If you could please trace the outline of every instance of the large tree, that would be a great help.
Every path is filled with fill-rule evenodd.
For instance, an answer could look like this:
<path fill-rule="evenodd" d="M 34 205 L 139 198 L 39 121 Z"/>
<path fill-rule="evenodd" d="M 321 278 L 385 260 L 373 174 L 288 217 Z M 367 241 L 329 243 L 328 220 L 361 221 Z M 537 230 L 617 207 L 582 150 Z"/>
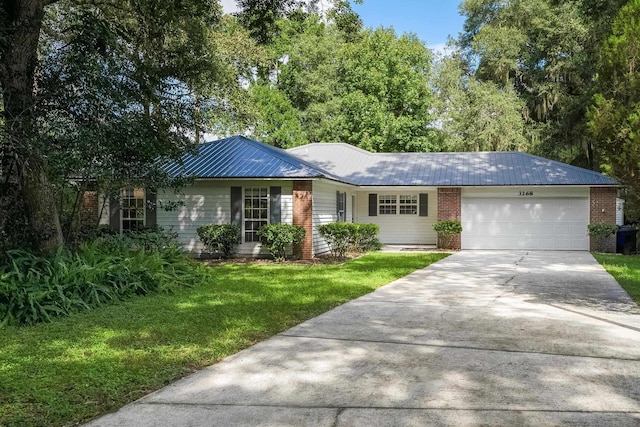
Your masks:
<path fill-rule="evenodd" d="M 528 150 L 575 164 L 592 168 L 598 167 L 597 155 L 593 148 L 593 139 L 586 130 L 586 106 L 593 93 L 593 81 L 596 74 L 594 56 L 611 24 L 610 20 L 624 0 L 573 0 L 560 2 L 553 0 L 515 0 L 507 2 L 499 0 L 465 0 L 460 7 L 466 19 L 459 43 L 475 78 L 483 82 L 492 82 L 500 88 L 513 87 L 517 96 L 525 102 L 526 135 L 529 139 Z"/>
<path fill-rule="evenodd" d="M 2 157 L 0 163 L 0 236 L 6 242 L 14 243 L 27 235 L 32 236 L 42 251 L 51 251 L 62 244 L 62 234 L 53 192 L 49 182 L 47 159 L 38 151 L 35 105 L 35 77 L 38 43 L 46 6 L 55 0 L 4 0 L 0 8 L 0 82 L 4 112 L 4 120 L 0 152 Z M 18 230 L 25 230 L 25 234 L 18 234 Z"/>
<path fill-rule="evenodd" d="M 518 97 L 512 85 L 507 84 L 499 85 L 491 81 L 480 81 L 474 76 L 468 75 L 464 69 L 464 63 L 460 60 L 459 55 L 454 53 L 442 59 L 439 64 L 435 84 L 437 92 L 437 117 L 443 131 L 444 147 L 447 151 L 494 151 L 527 150 L 524 114 L 525 102 Z"/>
<path fill-rule="evenodd" d="M 303 138 L 287 144 L 296 144 L 305 140 L 311 142 L 346 142 L 373 151 L 440 151 L 438 131 L 434 129 L 432 112 L 434 97 L 430 85 L 432 58 L 431 52 L 413 35 L 398 35 L 391 29 L 362 30 L 351 15 L 346 21 L 354 25 L 339 25 L 339 15 L 329 20 L 313 13 L 280 20 L 278 36 L 270 46 L 274 65 L 265 80 L 254 82 L 269 89 L 254 92 L 264 98 L 281 99 L 283 93 L 297 113 L 289 115 L 291 125 L 299 121 L 304 131 Z M 266 111 L 264 102 L 262 110 Z"/>
<path fill-rule="evenodd" d="M 599 91 L 594 97 L 593 104 L 589 110 L 589 126 L 597 142 L 597 146 L 603 155 L 604 167 L 628 188 L 629 206 L 628 214 L 634 220 L 640 220 L 640 0 L 632 0 L 621 9 L 613 25 L 612 33 L 602 46 L 598 62 L 598 78 L 597 82 Z"/>
<path fill-rule="evenodd" d="M 158 177 L 157 158 L 175 157 L 192 145 L 191 138 L 197 138 L 205 128 L 205 120 L 210 111 L 227 108 L 231 102 L 225 96 L 225 89 L 239 86 L 235 67 L 240 61 L 230 61 L 229 50 L 220 49 L 220 6 L 216 0 L 184 0 L 180 2 L 159 2 L 151 0 L 96 0 L 87 2 L 30 0 L 7 0 L 2 3 L 2 32 L 0 36 L 0 81 L 5 118 L 1 144 L 2 186 L 0 196 L 0 230 L 5 244 L 14 245 L 30 235 L 36 248 L 48 253 L 63 243 L 53 184 L 59 183 L 70 173 L 89 175 L 99 178 L 110 178 L 114 185 L 141 183 L 149 184 Z"/>

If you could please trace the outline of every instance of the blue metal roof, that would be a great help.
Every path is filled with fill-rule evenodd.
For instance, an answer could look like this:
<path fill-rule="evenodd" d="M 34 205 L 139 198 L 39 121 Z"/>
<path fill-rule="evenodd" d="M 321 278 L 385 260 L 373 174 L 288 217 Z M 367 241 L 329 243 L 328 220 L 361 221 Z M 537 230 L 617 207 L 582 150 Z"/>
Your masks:
<path fill-rule="evenodd" d="M 303 160 L 292 155 L 281 149 L 255 141 L 242 136 L 234 136 L 228 138 L 204 143 L 199 145 L 196 154 L 185 154 L 179 162 L 168 162 L 161 167 L 172 176 L 190 176 L 198 178 L 312 178 L 321 177 L 340 180 L 331 174 L 316 167 Z"/>
<path fill-rule="evenodd" d="M 239 136 L 199 144 L 197 154 L 185 154 L 179 162 L 171 162 L 162 166 L 171 176 L 192 176 L 196 178 L 273 178 L 294 179 L 325 178 L 361 186 L 524 186 L 554 185 L 618 186 L 615 180 L 600 173 L 532 155 L 518 152 L 413 153 L 372 153 L 345 143 L 316 143 L 284 150 Z"/>
<path fill-rule="evenodd" d="M 288 152 L 342 178 L 346 181 L 359 186 L 507 186 L 521 185 L 525 186 L 574 185 L 597 186 L 614 186 L 619 185 L 615 180 L 600 173 L 532 155 L 518 152 L 472 152 L 450 153 L 372 153 L 344 143 L 318 143 L 292 148 Z"/>

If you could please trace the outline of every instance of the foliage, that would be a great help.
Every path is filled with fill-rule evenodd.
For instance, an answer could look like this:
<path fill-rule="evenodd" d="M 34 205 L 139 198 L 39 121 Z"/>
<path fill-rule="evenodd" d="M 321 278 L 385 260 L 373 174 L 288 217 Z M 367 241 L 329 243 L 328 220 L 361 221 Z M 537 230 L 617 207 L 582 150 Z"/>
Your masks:
<path fill-rule="evenodd" d="M 127 185 L 161 188 L 174 187 L 173 182 L 160 168 L 164 161 L 178 158 L 198 142 L 211 117 L 219 117 L 228 112 L 241 122 L 244 89 L 237 82 L 248 70 L 244 56 L 250 44 L 235 31 L 227 33 L 227 22 L 221 23 L 221 8 L 217 0 L 188 0 L 177 2 L 142 0 L 83 2 L 38 0 L 15 9 L 15 13 L 1 14 L 3 37 L 0 47 L 0 83 L 3 88 L 3 105 L 6 111 L 0 150 L 1 182 L 10 184 L 0 187 L 0 228 L 12 247 L 23 238 L 15 233 L 25 229 L 39 249 L 51 251 L 63 244 L 55 197 L 70 176 L 88 178 L 99 185 L 103 193 L 110 194 Z M 17 227 L 8 207 L 25 213 L 23 227 Z"/>
<path fill-rule="evenodd" d="M 199 226 L 197 233 L 200 239 L 207 249 L 221 256 L 226 259 L 233 257 L 237 250 L 237 246 L 242 242 L 241 237 L 241 230 L 239 226 L 231 224 L 217 225 L 212 225 Z"/>
<path fill-rule="evenodd" d="M 377 251 L 383 246 L 378 238 L 379 230 L 379 226 L 376 224 L 357 224 L 353 224 L 354 228 L 352 239 L 352 247 L 354 251 L 359 252 Z"/>
<path fill-rule="evenodd" d="M 375 152 L 391 152 L 434 151 L 432 130 L 429 126 L 432 119 L 433 94 L 428 83 L 431 76 L 431 53 L 415 35 L 407 34 L 398 37 L 392 29 L 379 29 L 372 31 L 364 31 L 362 41 L 345 46 L 342 52 L 339 72 L 342 81 L 339 111 L 342 117 L 338 122 L 339 132 L 333 140 L 344 141 Z"/>
<path fill-rule="evenodd" d="M 257 126 L 252 132 L 253 136 L 262 142 L 281 148 L 288 148 L 303 145 L 307 142 L 305 133 L 301 125 L 297 110 L 291 104 L 285 94 L 280 91 L 271 88 L 265 85 L 256 85 L 251 88 L 251 94 L 258 107 L 260 116 L 257 119 Z"/>
<path fill-rule="evenodd" d="M 593 137 L 586 130 L 586 108 L 592 93 L 597 72 L 596 54 L 611 25 L 611 18 L 626 0 L 579 0 L 563 2 L 552 0 L 521 0 L 506 2 L 499 0 L 465 0 L 459 7 L 465 17 L 464 30 L 459 37 L 457 45 L 466 63 L 466 75 L 472 76 L 479 82 L 490 82 L 506 93 L 513 92 L 525 107 L 522 111 L 524 120 L 524 135 L 527 139 L 526 150 L 583 167 L 595 168 L 599 166 L 599 153 L 595 150 Z M 490 106 L 497 100 L 493 89 L 485 95 Z M 519 130 L 510 134 L 522 134 Z"/>
<path fill-rule="evenodd" d="M 190 286 L 199 276 L 198 270 L 183 253 L 173 237 L 159 232 L 150 232 L 127 236 L 104 236 L 81 246 L 77 253 L 60 248 L 53 257 L 45 258 L 24 250 L 9 250 L 7 264 L 0 267 L 0 323 L 17 324 L 32 324 L 51 321 L 54 317 L 65 316 L 75 312 L 91 309 L 136 295 L 146 295 L 159 292 L 169 292 L 183 286 Z"/>
<path fill-rule="evenodd" d="M 625 290 L 637 304 L 640 304 L 640 256 L 615 255 L 611 254 L 593 254 L 596 259 L 616 280 Z"/>
<path fill-rule="evenodd" d="M 43 425 L 52 426 L 77 425 L 103 414 L 113 411 L 196 370 L 201 369 L 271 336 L 445 257 L 441 254 L 400 254 L 374 253 L 338 265 L 272 265 L 224 264 L 206 268 L 194 287 L 181 289 L 174 293 L 137 298 L 33 327 L 3 327 L 0 354 L 2 377 L 0 384 L 0 425 L 13 426 Z"/>
<path fill-rule="evenodd" d="M 640 33 L 640 0 L 633 0 L 621 9 L 614 22 L 612 33 L 603 45 L 599 56 L 598 91 L 593 98 L 593 105 L 588 109 L 589 128 L 595 138 L 597 147 L 603 155 L 607 171 L 620 180 L 628 189 L 626 208 L 627 217 L 634 221 L 640 220 Z"/>
<path fill-rule="evenodd" d="M 441 242 L 442 247 L 447 249 L 452 248 L 453 239 L 462 232 L 462 225 L 460 221 L 452 220 L 448 220 L 444 221 L 438 221 L 433 224 L 433 228 L 436 232 Z"/>
<path fill-rule="evenodd" d="M 588 234 L 593 237 L 600 238 L 605 238 L 615 234 L 617 230 L 617 226 L 614 224 L 600 223 L 596 223 L 588 224 L 587 228 L 588 230 Z"/>
<path fill-rule="evenodd" d="M 615 235 L 617 231 L 617 226 L 614 224 L 609 224 L 601 222 L 596 223 L 592 223 L 587 225 L 588 235 L 595 239 L 596 243 L 597 250 L 603 252 L 607 251 L 607 242 L 611 236 Z"/>
<path fill-rule="evenodd" d="M 354 234 L 354 228 L 352 223 L 344 222 L 333 222 L 335 223 L 323 224 L 317 227 L 318 232 L 326 241 L 330 249 L 333 256 L 343 258 L 351 247 Z"/>
<path fill-rule="evenodd" d="M 345 257 L 346 253 L 351 250 L 361 252 L 376 250 L 380 249 L 382 245 L 376 236 L 379 232 L 379 227 L 375 224 L 359 224 L 344 222 L 336 222 L 320 225 L 317 229 L 320 234 L 326 241 L 330 248 L 332 255 L 341 258 Z"/>
<path fill-rule="evenodd" d="M 252 37 L 260 44 L 269 44 L 277 34 L 278 28 L 276 23 L 279 18 L 283 17 L 293 9 L 302 6 L 298 0 L 237 0 L 237 4 L 240 9 L 238 16 L 240 22 L 249 32 Z"/>
<path fill-rule="evenodd" d="M 293 132 L 291 144 L 306 142 L 346 142 L 373 151 L 434 151 L 440 148 L 437 130 L 432 125 L 433 92 L 430 85 L 432 58 L 430 51 L 413 34 L 399 36 L 391 29 L 361 30 L 348 14 L 342 16 L 350 29 L 346 31 L 339 23 L 325 20 L 317 14 L 310 13 L 300 19 L 279 20 L 280 32 L 270 46 L 273 57 L 268 79 L 254 83 L 265 88 L 258 92 L 263 98 L 277 100 L 274 105 L 281 106 L 275 117 L 283 117 L 275 124 L 289 128 Z M 257 127 L 279 133 L 277 126 L 273 126 L 267 118 L 273 107 L 268 104 L 260 106 L 263 117 Z M 291 106 L 297 113 L 297 120 L 287 104 L 282 101 L 282 94 L 287 98 Z M 304 130 L 304 136 L 296 130 L 298 120 Z"/>
<path fill-rule="evenodd" d="M 305 229 L 298 225 L 282 224 L 268 224 L 260 228 L 257 233 L 261 239 L 262 243 L 273 257 L 275 261 L 284 261 L 292 245 L 297 244 L 303 241 L 306 233 Z"/>
<path fill-rule="evenodd" d="M 447 150 L 454 151 L 525 151 L 528 147 L 525 129 L 525 120 L 523 114 L 525 103 L 517 94 L 511 84 L 501 86 L 491 81 L 482 81 L 474 76 L 467 76 L 459 54 L 453 54 L 441 60 L 435 83 L 437 88 L 437 104 L 438 117 L 442 124 L 445 140 L 444 145 Z"/>

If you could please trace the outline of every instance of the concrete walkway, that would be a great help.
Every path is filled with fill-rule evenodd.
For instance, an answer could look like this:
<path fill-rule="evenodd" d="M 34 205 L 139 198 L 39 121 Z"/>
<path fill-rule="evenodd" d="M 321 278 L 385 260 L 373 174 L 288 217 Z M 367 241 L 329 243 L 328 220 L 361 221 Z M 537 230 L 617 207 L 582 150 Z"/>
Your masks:
<path fill-rule="evenodd" d="M 586 252 L 523 252 L 463 251 L 241 352 L 91 423 L 95 426 L 301 426 L 544 425 L 600 425 L 635 426 L 640 425 L 640 311 L 618 284 Z"/>

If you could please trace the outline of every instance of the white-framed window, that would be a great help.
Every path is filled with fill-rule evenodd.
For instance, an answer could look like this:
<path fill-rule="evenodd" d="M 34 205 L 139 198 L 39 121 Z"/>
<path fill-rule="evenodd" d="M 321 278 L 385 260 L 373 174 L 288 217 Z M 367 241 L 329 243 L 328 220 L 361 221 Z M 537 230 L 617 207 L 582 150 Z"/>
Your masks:
<path fill-rule="evenodd" d="M 145 192 L 143 188 L 136 188 L 130 187 L 122 190 L 121 195 L 121 230 L 124 232 L 138 230 L 144 227 L 146 220 L 145 197 Z"/>
<path fill-rule="evenodd" d="M 399 195 L 399 215 L 418 215 L 418 195 Z"/>
<path fill-rule="evenodd" d="M 418 215 L 418 197 L 417 193 L 412 195 L 380 195 L 378 201 L 378 213 L 381 215 Z"/>
<path fill-rule="evenodd" d="M 260 238 L 258 237 L 257 232 L 262 226 L 268 224 L 269 212 L 269 199 L 268 188 L 244 188 L 244 225 L 244 242 L 259 242 Z"/>
<path fill-rule="evenodd" d="M 380 195 L 378 200 L 379 214 L 382 215 L 395 215 L 397 212 L 397 195 Z"/>

